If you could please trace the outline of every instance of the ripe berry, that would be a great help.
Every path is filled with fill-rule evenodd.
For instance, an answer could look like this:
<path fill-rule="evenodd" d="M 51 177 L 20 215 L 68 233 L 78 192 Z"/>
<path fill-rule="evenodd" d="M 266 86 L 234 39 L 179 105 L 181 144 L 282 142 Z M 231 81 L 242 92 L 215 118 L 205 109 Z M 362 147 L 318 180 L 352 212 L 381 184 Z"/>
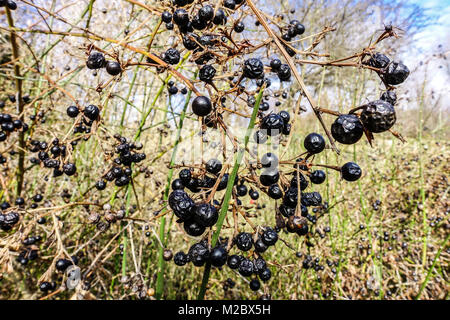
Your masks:
<path fill-rule="evenodd" d="M 228 256 L 227 252 L 223 247 L 219 246 L 217 247 L 216 247 L 211 250 L 210 257 L 211 264 L 216 267 L 220 267 L 224 265 L 227 261 Z"/>
<path fill-rule="evenodd" d="M 389 103 L 385 101 L 381 100 L 377 100 L 368 104 L 364 109 L 361 114 L 361 121 L 366 128 L 371 132 L 376 133 L 380 133 L 388 130 L 395 124 L 396 120 L 396 115 L 394 107 Z"/>
<path fill-rule="evenodd" d="M 178 50 L 174 48 L 169 48 L 163 55 L 162 60 L 171 65 L 177 64 L 180 60 L 180 54 Z"/>
<path fill-rule="evenodd" d="M 186 26 L 189 22 L 189 15 L 187 11 L 183 9 L 176 9 L 173 15 L 173 21 L 179 26 Z"/>
<path fill-rule="evenodd" d="M 323 137 L 319 134 L 315 133 L 311 133 L 305 138 L 304 142 L 304 146 L 307 151 L 312 154 L 317 154 L 323 151 L 325 147 L 325 141 Z"/>
<path fill-rule="evenodd" d="M 99 52 L 92 52 L 89 56 L 87 61 L 86 64 L 88 69 L 99 69 L 104 67 L 106 63 L 106 62 L 105 58 L 103 54 Z"/>
<path fill-rule="evenodd" d="M 210 83 L 214 77 L 216 73 L 216 71 L 214 67 L 210 65 L 205 65 L 200 69 L 199 74 L 199 79 L 207 83 Z"/>
<path fill-rule="evenodd" d="M 193 50 L 197 48 L 199 39 L 197 35 L 193 33 L 189 33 L 183 36 L 183 43 L 184 47 L 188 50 Z"/>
<path fill-rule="evenodd" d="M 188 184 L 192 177 L 191 172 L 189 169 L 184 169 L 180 171 L 179 176 L 180 179 L 185 186 Z"/>
<path fill-rule="evenodd" d="M 343 144 L 353 144 L 359 141 L 363 134 L 363 126 L 361 122 L 357 116 L 353 114 L 349 114 L 347 115 L 340 115 L 334 122 L 331 127 L 331 132 L 334 139 L 339 142 Z"/>
<path fill-rule="evenodd" d="M 194 219 L 196 221 L 201 225 L 205 227 L 210 227 L 212 226 L 217 222 L 218 218 L 218 214 L 217 209 L 213 205 L 205 203 L 200 204 L 195 206 Z"/>
<path fill-rule="evenodd" d="M 250 58 L 244 62 L 244 66 L 243 71 L 244 76 L 250 79 L 254 79 L 261 78 L 264 76 L 264 66 L 260 59 L 254 58 Z"/>
<path fill-rule="evenodd" d="M 279 77 L 280 81 L 289 81 L 291 77 L 291 70 L 288 64 L 282 64 L 277 71 L 278 79 Z"/>
<path fill-rule="evenodd" d="M 232 269 L 236 269 L 238 268 L 240 263 L 242 259 L 242 257 L 237 255 L 232 255 L 228 257 L 227 261 L 227 265 Z"/>
<path fill-rule="evenodd" d="M 100 113 L 100 111 L 98 107 L 94 105 L 88 105 L 84 110 L 83 112 L 85 116 L 89 119 L 94 121 L 97 120 L 98 117 Z"/>
<path fill-rule="evenodd" d="M 234 241 L 236 245 L 239 249 L 243 251 L 247 251 L 251 249 L 253 244 L 253 241 L 252 236 L 250 233 L 242 232 L 235 237 Z"/>
<path fill-rule="evenodd" d="M 120 64 L 116 61 L 108 61 L 106 64 L 106 70 L 110 75 L 115 76 L 121 73 L 122 71 Z"/>
<path fill-rule="evenodd" d="M 16 10 L 17 8 L 17 4 L 12 0 L 7 0 L 6 2 L 6 6 L 11 10 Z"/>
<path fill-rule="evenodd" d="M 280 68 L 282 64 L 281 60 L 277 59 L 274 59 L 270 61 L 270 66 L 272 70 L 272 71 L 276 71 Z"/>
<path fill-rule="evenodd" d="M 184 266 L 188 261 L 188 257 L 184 252 L 180 251 L 181 252 L 177 252 L 174 257 L 174 263 L 179 266 Z"/>
<path fill-rule="evenodd" d="M 245 258 L 239 263 L 238 270 L 238 271 L 242 276 L 247 277 L 251 276 L 253 274 L 254 270 L 254 266 L 251 260 Z"/>
<path fill-rule="evenodd" d="M 75 118 L 79 113 L 79 109 L 75 106 L 69 106 L 66 111 L 68 116 L 72 118 Z"/>
<path fill-rule="evenodd" d="M 215 159 L 210 159 L 206 164 L 206 171 L 212 174 L 218 174 L 222 169 L 222 164 L 219 160 Z"/>
<path fill-rule="evenodd" d="M 105 189 L 107 185 L 106 181 L 102 180 L 98 180 L 100 181 L 97 181 L 95 187 L 99 190 L 103 190 Z"/>
<path fill-rule="evenodd" d="M 199 267 L 203 265 L 209 259 L 209 255 L 210 255 L 209 251 L 203 243 L 196 243 L 189 249 L 188 256 L 189 260 L 196 266 Z"/>
<path fill-rule="evenodd" d="M 224 11 L 222 9 L 218 9 L 216 12 L 216 14 L 213 19 L 213 23 L 216 25 L 225 25 L 227 21 L 227 18 Z"/>
<path fill-rule="evenodd" d="M 168 202 L 175 215 L 179 218 L 184 220 L 188 220 L 192 215 L 192 210 L 194 207 L 194 203 L 192 199 L 188 195 L 185 191 L 181 190 L 174 190 L 169 196 Z"/>
<path fill-rule="evenodd" d="M 260 282 L 256 279 L 254 279 L 250 281 L 249 286 L 252 291 L 258 291 L 260 288 Z"/>
<path fill-rule="evenodd" d="M 74 163 L 67 163 L 63 165 L 63 171 L 66 175 L 71 176 L 75 174 L 76 172 L 76 167 Z"/>
<path fill-rule="evenodd" d="M 405 65 L 401 62 L 391 62 L 383 71 L 382 76 L 385 82 L 389 85 L 397 85 L 403 83 L 408 77 L 410 73 L 410 71 L 406 65 Z"/>
<path fill-rule="evenodd" d="M 233 29 L 236 33 L 240 33 L 244 31 L 245 27 L 244 23 L 240 22 L 239 22 L 237 23 L 236 23 Z"/>
<path fill-rule="evenodd" d="M 268 192 L 268 194 L 270 198 L 277 200 L 277 199 L 281 199 L 283 196 L 282 190 L 278 184 L 273 184 L 269 187 Z"/>
<path fill-rule="evenodd" d="M 170 23 L 172 20 L 172 14 L 170 12 L 166 11 L 164 11 L 161 16 L 162 21 L 165 23 Z"/>
<path fill-rule="evenodd" d="M 267 135 L 271 136 L 275 136 L 281 133 L 282 129 L 283 129 L 284 123 L 283 118 L 277 114 L 272 113 L 263 118 L 261 122 L 261 129 L 267 130 Z"/>
<path fill-rule="evenodd" d="M 257 200 L 259 197 L 259 193 L 257 192 L 258 191 L 250 190 L 249 194 L 251 199 L 253 200 Z"/>
<path fill-rule="evenodd" d="M 198 17 L 201 21 L 206 23 L 214 18 L 214 9 L 209 5 L 207 5 L 203 7 L 198 11 Z"/>
<path fill-rule="evenodd" d="M 192 104 L 192 109 L 194 113 L 195 114 L 202 117 L 207 115 L 211 112 L 212 108 L 212 105 L 210 99 L 204 96 L 199 96 L 194 99 L 194 100 Z"/>
<path fill-rule="evenodd" d="M 280 111 L 278 114 L 283 120 L 286 125 L 290 120 L 290 114 L 286 111 Z"/>
<path fill-rule="evenodd" d="M 303 24 L 302 24 L 297 20 L 292 20 L 291 22 L 290 20 L 290 25 L 294 26 L 296 34 L 297 35 L 301 35 L 305 32 L 305 28 Z"/>
<path fill-rule="evenodd" d="M 260 179 L 260 181 L 262 185 L 266 186 L 270 186 L 278 182 L 279 178 L 279 173 L 278 171 L 270 170 L 266 170 L 261 174 Z"/>
<path fill-rule="evenodd" d="M 182 179 L 175 179 L 172 183 L 171 185 L 173 190 L 183 190 L 184 188 L 184 186 L 181 180 Z"/>
<path fill-rule="evenodd" d="M 316 170 L 312 172 L 309 177 L 311 182 L 315 184 L 321 184 L 325 181 L 326 177 L 326 175 L 324 171 L 320 170 Z"/>
<path fill-rule="evenodd" d="M 261 280 L 265 282 L 269 280 L 270 280 L 271 276 L 271 272 L 269 268 L 265 268 L 265 269 L 258 272 L 258 275 Z"/>
<path fill-rule="evenodd" d="M 205 230 L 205 227 L 201 225 L 197 222 L 193 220 L 188 220 L 184 222 L 183 227 L 186 233 L 191 236 L 195 237 L 199 236 L 203 234 Z"/>
<path fill-rule="evenodd" d="M 243 184 L 241 184 L 236 186 L 236 190 L 237 196 L 241 197 L 246 195 L 248 190 L 246 186 Z"/>
<path fill-rule="evenodd" d="M 229 9 L 234 10 L 236 6 L 236 4 L 235 0 L 224 0 L 223 3 L 224 7 L 228 8 Z"/>
<path fill-rule="evenodd" d="M 261 237 L 262 242 L 268 246 L 276 245 L 275 244 L 278 239 L 278 234 L 271 228 L 267 227 L 264 231 Z"/>
<path fill-rule="evenodd" d="M 71 261 L 67 259 L 58 259 L 55 266 L 57 270 L 63 272 L 71 265 L 72 265 L 72 261 Z"/>
<path fill-rule="evenodd" d="M 354 182 L 352 181 L 356 181 L 361 177 L 362 173 L 362 170 L 356 163 L 350 162 L 345 164 L 341 167 L 341 170 L 342 178 L 347 181 Z"/>

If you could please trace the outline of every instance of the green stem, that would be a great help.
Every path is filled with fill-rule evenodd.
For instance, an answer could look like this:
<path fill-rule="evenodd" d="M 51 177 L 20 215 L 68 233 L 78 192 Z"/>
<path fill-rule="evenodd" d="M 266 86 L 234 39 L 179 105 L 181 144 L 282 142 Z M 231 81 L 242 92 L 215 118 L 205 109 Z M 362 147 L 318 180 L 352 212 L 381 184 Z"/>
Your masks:
<path fill-rule="evenodd" d="M 257 100 L 254 107 L 250 122 L 248 126 L 244 140 L 244 147 L 240 148 L 237 155 L 233 168 L 231 175 L 228 180 L 226 192 L 224 198 L 218 220 L 217 225 L 216 223 L 217 228 L 212 237 L 211 243 L 211 247 L 215 246 L 219 237 L 222 226 L 225 218 L 228 211 L 228 205 L 231 197 L 235 179 L 244 155 L 252 130 L 253 130 L 256 118 L 263 95 L 264 87 L 262 87 L 257 97 Z M 209 279 L 211 268 L 211 264 L 208 262 L 205 267 L 204 271 L 201 286 L 198 295 L 197 300 L 203 300 L 205 295 L 206 289 L 207 284 Z"/>

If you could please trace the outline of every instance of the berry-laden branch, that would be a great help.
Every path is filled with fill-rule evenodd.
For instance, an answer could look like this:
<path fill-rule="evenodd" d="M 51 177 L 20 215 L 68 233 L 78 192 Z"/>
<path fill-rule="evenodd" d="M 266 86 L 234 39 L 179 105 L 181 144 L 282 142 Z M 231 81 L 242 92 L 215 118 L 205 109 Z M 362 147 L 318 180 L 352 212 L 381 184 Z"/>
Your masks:
<path fill-rule="evenodd" d="M 247 3 L 256 16 L 258 20 L 263 26 L 269 35 L 273 40 L 280 51 L 286 60 L 294 75 L 296 79 L 299 84 L 302 91 L 306 97 L 312 109 L 320 123 L 326 134 L 330 142 L 332 148 L 338 155 L 340 152 L 338 148 L 337 148 L 331 135 L 323 120 L 320 112 L 313 98 L 308 91 L 304 82 L 302 78 L 298 72 L 296 67 L 293 61 L 280 42 L 278 38 L 271 29 L 270 27 L 262 16 L 260 11 L 256 7 L 251 0 L 247 0 Z M 299 106 L 298 104 L 294 113 L 297 115 Z M 292 122 L 295 122 L 296 118 L 295 116 Z"/>
<path fill-rule="evenodd" d="M 216 230 L 213 235 L 211 241 L 211 247 L 215 247 L 219 238 L 220 232 L 225 218 L 228 211 L 228 205 L 231 198 L 232 193 L 235 179 L 240 166 L 244 156 L 244 154 L 248 144 L 250 136 L 252 133 L 263 95 L 265 87 L 264 85 L 260 90 L 260 91 L 257 97 L 255 105 L 253 109 L 252 115 L 244 138 L 244 146 L 240 148 L 237 154 L 236 159 L 234 163 L 231 175 L 228 180 L 226 191 L 223 199 L 221 208 L 218 220 L 216 226 Z M 206 288 L 208 281 L 211 269 L 211 264 L 212 263 L 208 262 L 205 267 L 202 280 L 197 299 L 199 300 L 203 300 L 206 292 Z"/>

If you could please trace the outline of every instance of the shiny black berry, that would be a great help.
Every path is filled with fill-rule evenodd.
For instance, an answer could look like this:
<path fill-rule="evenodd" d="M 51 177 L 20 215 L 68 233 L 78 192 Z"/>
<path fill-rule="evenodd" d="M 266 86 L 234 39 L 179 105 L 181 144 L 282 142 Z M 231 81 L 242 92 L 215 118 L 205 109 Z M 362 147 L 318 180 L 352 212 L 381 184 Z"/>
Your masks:
<path fill-rule="evenodd" d="M 83 111 L 84 116 L 91 120 L 97 120 L 98 117 L 100 113 L 100 111 L 98 107 L 94 105 L 88 105 Z"/>
<path fill-rule="evenodd" d="M 326 177 L 326 175 L 324 171 L 320 170 L 316 170 L 312 172 L 309 177 L 311 182 L 315 184 L 321 184 L 325 181 Z"/>
<path fill-rule="evenodd" d="M 325 147 L 325 141 L 323 137 L 319 134 L 315 133 L 311 133 L 305 138 L 304 142 L 304 146 L 307 151 L 312 154 L 317 154 L 323 151 Z"/>
<path fill-rule="evenodd" d="M 162 21 L 165 23 L 170 23 L 172 20 L 172 14 L 170 12 L 166 11 L 164 11 L 161 16 Z"/>
<path fill-rule="evenodd" d="M 242 232 L 235 237 L 234 241 L 236 245 L 239 249 L 243 251 L 247 251 L 251 249 L 253 244 L 253 241 L 252 236 L 250 233 Z"/>
<path fill-rule="evenodd" d="M 121 73 L 122 71 L 122 69 L 120 65 L 121 64 L 116 61 L 108 61 L 106 64 L 106 70 L 110 75 L 115 76 Z"/>
<path fill-rule="evenodd" d="M 189 22 L 189 15 L 187 11 L 183 9 L 176 9 L 173 15 L 173 22 L 179 26 L 186 26 Z"/>
<path fill-rule="evenodd" d="M 282 130 L 284 125 L 284 121 L 282 117 L 277 114 L 272 113 L 263 118 L 261 122 L 261 129 L 263 129 L 267 131 L 267 135 L 271 136 L 275 136 L 281 133 Z"/>
<path fill-rule="evenodd" d="M 282 190 L 278 184 L 272 184 L 268 189 L 268 194 L 270 198 L 277 200 L 277 199 L 281 199 L 283 196 Z"/>
<path fill-rule="evenodd" d="M 244 31 L 245 27 L 244 23 L 240 22 L 239 22 L 235 24 L 233 29 L 236 33 L 240 33 Z"/>
<path fill-rule="evenodd" d="M 227 262 L 228 254 L 227 252 L 223 247 L 219 246 L 217 247 L 216 247 L 211 250 L 210 257 L 211 264 L 216 267 L 220 267 L 224 265 Z"/>
<path fill-rule="evenodd" d="M 214 8 L 209 5 L 207 5 L 203 7 L 198 11 L 198 18 L 203 22 L 208 22 L 214 18 Z"/>
<path fill-rule="evenodd" d="M 204 204 L 200 204 L 195 206 L 195 210 L 193 218 L 196 221 L 201 225 L 205 227 L 210 227 L 214 225 L 217 221 L 218 219 L 218 213 L 217 209 L 213 205 L 205 203 Z"/>
<path fill-rule="evenodd" d="M 197 96 L 193 101 L 192 105 L 192 109 L 194 113 L 195 114 L 202 117 L 207 115 L 211 112 L 212 108 L 212 105 L 210 99 L 204 96 Z"/>
<path fill-rule="evenodd" d="M 386 67 L 390 63 L 390 59 L 385 55 L 380 53 L 376 53 L 372 55 L 371 56 L 367 63 L 370 66 L 381 69 Z"/>
<path fill-rule="evenodd" d="M 362 170 L 361 169 L 356 163 L 351 162 L 344 164 L 341 168 L 341 170 L 342 178 L 347 181 L 351 182 L 356 181 L 360 178 L 362 174 Z"/>
<path fill-rule="evenodd" d="M 268 246 L 270 246 L 275 245 L 275 244 L 278 240 L 278 234 L 271 228 L 267 227 L 261 236 L 262 241 Z"/>
<path fill-rule="evenodd" d="M 215 159 L 210 159 L 206 164 L 206 171 L 212 174 L 219 174 L 222 169 L 222 164 L 219 160 Z"/>
<path fill-rule="evenodd" d="M 76 172 L 76 165 L 73 163 L 67 163 L 63 165 L 63 171 L 66 175 L 71 176 L 75 174 Z"/>
<path fill-rule="evenodd" d="M 331 127 L 331 132 L 334 139 L 339 142 L 343 144 L 349 144 L 347 145 L 353 144 L 359 141 L 362 136 L 364 132 L 363 130 L 363 126 L 361 122 L 357 116 L 352 114 L 346 115 L 340 115 L 334 122 Z"/>
<path fill-rule="evenodd" d="M 191 236 L 196 237 L 202 235 L 205 231 L 206 228 L 194 220 L 188 220 L 183 223 L 183 227 L 186 233 Z"/>
<path fill-rule="evenodd" d="M 78 117 L 77 116 L 79 113 L 79 109 L 75 106 L 69 106 L 66 111 L 67 115 L 72 118 Z"/>
<path fill-rule="evenodd" d="M 263 171 L 260 177 L 260 181 L 262 185 L 266 186 L 270 186 L 278 182 L 279 178 L 279 172 L 275 170 L 266 170 L 264 171 Z"/>
<path fill-rule="evenodd" d="M 242 259 L 243 258 L 237 255 L 232 255 L 228 257 L 227 262 L 228 267 L 230 267 L 232 269 L 236 269 L 238 268 L 240 263 Z"/>
<path fill-rule="evenodd" d="M 260 284 L 259 280 L 255 279 L 254 279 L 250 281 L 249 286 L 252 291 L 257 291 L 259 290 L 261 285 Z"/>
<path fill-rule="evenodd" d="M 180 251 L 175 254 L 173 259 L 175 264 L 179 266 L 183 266 L 187 264 L 188 262 L 188 257 L 184 252 Z"/>

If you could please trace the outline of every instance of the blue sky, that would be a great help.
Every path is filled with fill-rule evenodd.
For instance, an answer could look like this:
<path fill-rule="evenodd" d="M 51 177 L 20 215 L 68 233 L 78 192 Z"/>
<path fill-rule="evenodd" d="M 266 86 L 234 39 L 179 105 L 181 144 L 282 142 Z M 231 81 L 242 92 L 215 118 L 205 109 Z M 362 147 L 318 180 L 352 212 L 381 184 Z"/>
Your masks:
<path fill-rule="evenodd" d="M 450 36 L 450 0 L 430 0 L 426 1 L 414 0 L 410 1 L 415 3 L 427 10 L 425 11 L 433 24 L 427 27 L 416 36 L 417 42 L 417 46 L 421 49 L 426 51 L 435 49 L 440 43 L 445 44 Z"/>

